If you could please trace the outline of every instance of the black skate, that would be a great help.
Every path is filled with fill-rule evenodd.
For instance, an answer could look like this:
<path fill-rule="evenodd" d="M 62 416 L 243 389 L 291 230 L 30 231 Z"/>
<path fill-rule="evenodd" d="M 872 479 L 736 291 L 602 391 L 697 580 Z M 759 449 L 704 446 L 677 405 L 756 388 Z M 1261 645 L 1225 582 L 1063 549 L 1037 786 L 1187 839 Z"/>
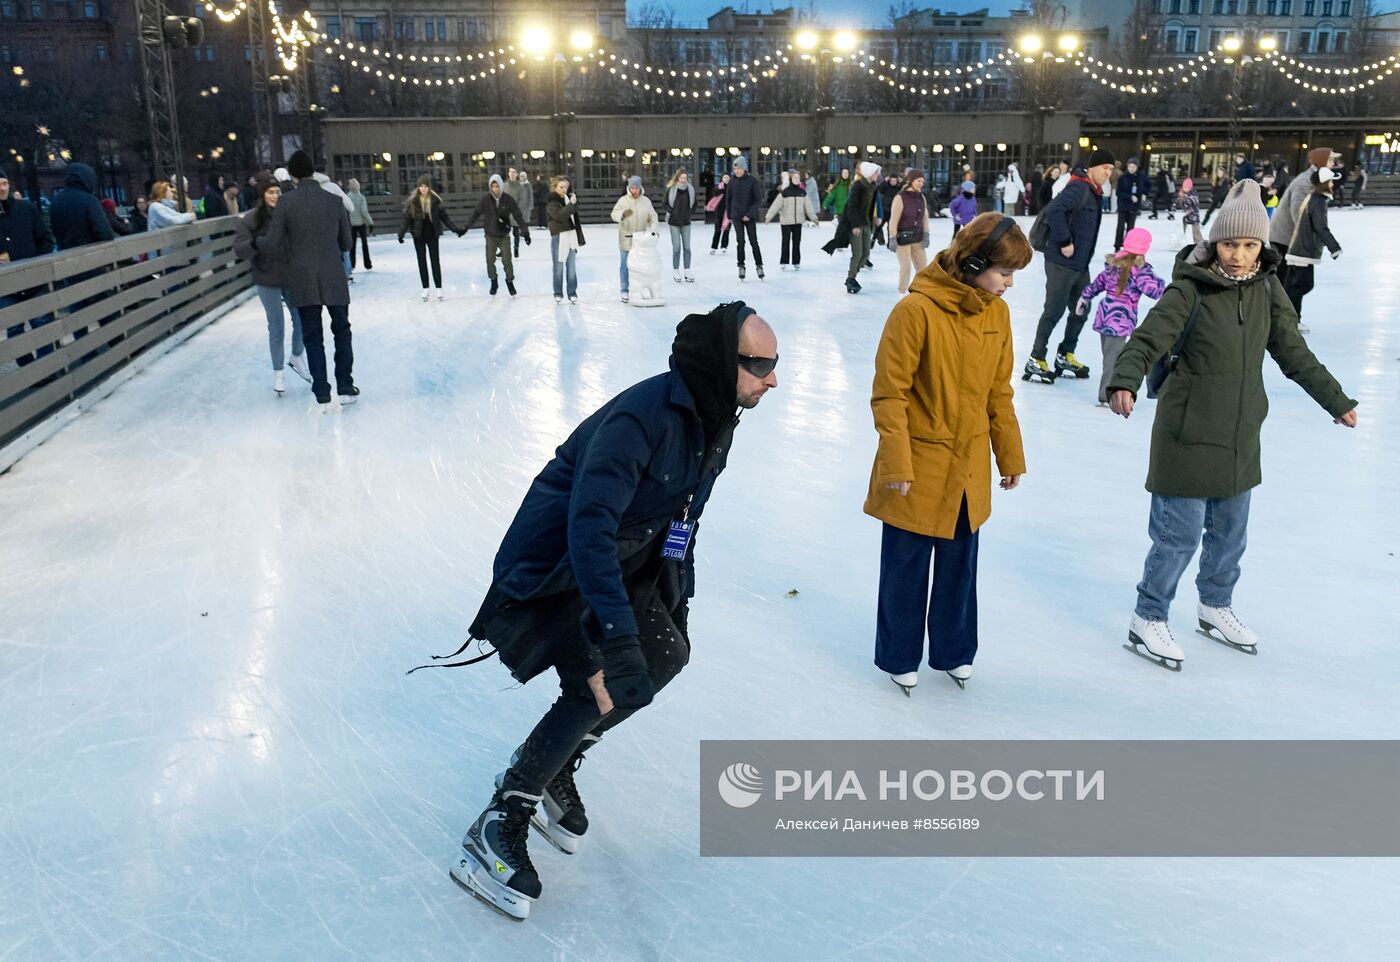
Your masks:
<path fill-rule="evenodd" d="M 542 888 L 527 849 L 529 824 L 541 797 L 498 787 L 489 807 L 477 818 L 463 840 L 458 860 L 450 870 L 451 876 L 460 886 L 506 916 L 521 922 L 528 917 L 531 905 L 540 895 Z"/>
<path fill-rule="evenodd" d="M 761 265 L 756 265 L 756 271 L 757 275 L 760 280 L 763 280 L 765 276 L 763 266 Z"/>
<path fill-rule="evenodd" d="M 861 286 L 855 278 L 848 278 L 846 281 L 846 291 L 851 294 L 856 294 L 860 292 Z"/>
<path fill-rule="evenodd" d="M 588 829 L 588 819 L 574 780 L 574 774 L 581 765 L 584 753 L 599 740 L 598 736 L 589 734 L 564 767 L 546 786 L 541 805 L 532 816 L 531 824 L 550 844 L 565 854 L 576 854 Z M 519 748 L 511 757 L 511 764 L 515 765 L 519 756 Z M 497 788 L 501 787 L 504 777 L 504 772 L 496 780 Z"/>
<path fill-rule="evenodd" d="M 1027 362 L 1023 371 L 1022 380 L 1031 382 L 1053 384 L 1057 377 L 1057 371 L 1051 368 L 1045 360 L 1032 357 Z"/>
<path fill-rule="evenodd" d="M 1055 365 L 1056 377 L 1071 376 L 1077 379 L 1085 379 L 1089 377 L 1090 368 L 1078 361 L 1073 352 L 1057 354 Z"/>
<path fill-rule="evenodd" d="M 738 267 L 739 278 L 741 281 L 745 280 L 746 274 L 746 269 L 745 265 L 741 264 Z"/>
<path fill-rule="evenodd" d="M 489 293 L 494 296 L 498 293 L 499 287 L 498 279 L 492 277 L 490 284 L 490 289 Z"/>

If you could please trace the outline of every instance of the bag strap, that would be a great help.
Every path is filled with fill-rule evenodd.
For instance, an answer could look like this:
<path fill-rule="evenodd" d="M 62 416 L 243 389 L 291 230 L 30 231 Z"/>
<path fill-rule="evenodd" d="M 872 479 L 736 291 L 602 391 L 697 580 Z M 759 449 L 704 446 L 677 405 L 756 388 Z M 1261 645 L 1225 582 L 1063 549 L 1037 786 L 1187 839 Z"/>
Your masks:
<path fill-rule="evenodd" d="M 1202 300 L 1200 290 L 1196 288 L 1193 303 L 1185 324 L 1168 357 L 1169 370 L 1174 370 L 1178 360 L 1184 349 L 1194 329 Z"/>

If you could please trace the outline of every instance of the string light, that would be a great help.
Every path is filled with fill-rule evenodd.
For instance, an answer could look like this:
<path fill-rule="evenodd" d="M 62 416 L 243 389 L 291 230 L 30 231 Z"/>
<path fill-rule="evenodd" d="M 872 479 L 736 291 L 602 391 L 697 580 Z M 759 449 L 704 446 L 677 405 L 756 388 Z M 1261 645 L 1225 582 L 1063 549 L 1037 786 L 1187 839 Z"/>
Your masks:
<path fill-rule="evenodd" d="M 981 72 L 1000 63 L 1010 63 L 1013 53 L 1010 47 L 979 63 L 959 66 L 945 69 L 912 67 L 896 64 L 874 56 L 863 50 L 859 51 L 857 55 L 865 60 L 864 66 L 869 70 L 869 64 L 874 63 L 885 69 L 913 76 L 919 76 L 928 78 L 961 76 Z"/>

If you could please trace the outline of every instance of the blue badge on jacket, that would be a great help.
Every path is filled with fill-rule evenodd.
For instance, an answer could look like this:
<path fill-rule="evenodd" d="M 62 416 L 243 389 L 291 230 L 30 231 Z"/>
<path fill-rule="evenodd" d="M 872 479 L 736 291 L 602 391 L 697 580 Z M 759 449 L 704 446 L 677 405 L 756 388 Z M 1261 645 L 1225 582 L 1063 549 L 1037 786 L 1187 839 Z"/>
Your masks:
<path fill-rule="evenodd" d="M 662 558 L 670 560 L 684 560 L 695 528 L 695 522 L 679 521 L 671 521 L 661 552 Z"/>

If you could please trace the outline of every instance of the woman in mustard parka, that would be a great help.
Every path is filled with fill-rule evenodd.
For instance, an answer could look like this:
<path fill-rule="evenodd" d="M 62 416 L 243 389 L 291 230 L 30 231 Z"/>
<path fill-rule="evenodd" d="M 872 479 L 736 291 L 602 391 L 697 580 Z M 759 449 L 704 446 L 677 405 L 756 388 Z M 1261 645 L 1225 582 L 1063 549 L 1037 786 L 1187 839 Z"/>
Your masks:
<path fill-rule="evenodd" d="M 979 529 L 991 514 L 991 454 L 995 454 L 1002 489 L 1013 490 L 1026 469 L 1019 425 L 1013 408 L 1011 380 L 1014 364 L 1009 313 L 1001 295 L 1012 286 L 1014 273 L 1031 262 L 1032 248 L 1012 218 L 989 212 L 972 220 L 915 280 L 888 317 L 877 352 L 872 406 L 879 443 L 864 510 L 883 524 L 875 663 L 909 694 L 916 683 L 927 623 L 930 667 L 948 672 L 961 687 L 968 680 L 977 647 L 976 567 Z M 932 594 L 929 590 L 930 561 L 933 568 Z"/>

